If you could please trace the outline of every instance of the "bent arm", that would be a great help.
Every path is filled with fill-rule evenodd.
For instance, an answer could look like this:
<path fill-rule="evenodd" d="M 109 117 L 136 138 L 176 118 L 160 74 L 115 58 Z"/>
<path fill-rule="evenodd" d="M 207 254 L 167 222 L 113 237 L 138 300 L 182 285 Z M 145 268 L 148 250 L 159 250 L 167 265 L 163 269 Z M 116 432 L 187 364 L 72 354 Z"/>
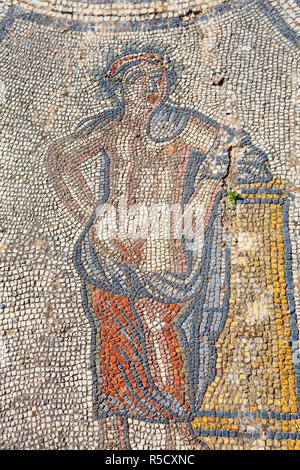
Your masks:
<path fill-rule="evenodd" d="M 75 133 L 56 142 L 50 149 L 47 156 L 46 164 L 47 170 L 57 194 L 60 199 L 78 221 L 85 223 L 91 215 L 97 202 L 80 170 L 81 165 L 101 151 L 102 146 L 103 136 L 96 131 L 94 135 L 79 135 Z"/>
<path fill-rule="evenodd" d="M 188 180 L 188 186 L 185 191 L 183 201 L 184 205 L 200 201 L 198 197 L 200 189 L 204 186 L 207 186 L 209 181 L 211 186 L 216 186 L 221 186 L 228 174 L 230 165 L 230 149 L 232 144 L 233 136 L 226 128 L 219 126 L 213 126 L 197 119 L 191 118 L 188 124 L 184 135 L 181 136 L 183 143 L 189 150 L 189 170 L 192 176 Z"/>
<path fill-rule="evenodd" d="M 218 124 L 211 120 L 205 121 L 196 115 L 191 117 L 185 130 L 183 137 L 185 143 L 191 150 L 191 154 L 199 154 L 199 158 L 201 158 L 201 170 L 202 174 L 213 178 L 222 179 L 227 172 L 229 164 L 228 153 L 235 135 L 227 128 Z"/>

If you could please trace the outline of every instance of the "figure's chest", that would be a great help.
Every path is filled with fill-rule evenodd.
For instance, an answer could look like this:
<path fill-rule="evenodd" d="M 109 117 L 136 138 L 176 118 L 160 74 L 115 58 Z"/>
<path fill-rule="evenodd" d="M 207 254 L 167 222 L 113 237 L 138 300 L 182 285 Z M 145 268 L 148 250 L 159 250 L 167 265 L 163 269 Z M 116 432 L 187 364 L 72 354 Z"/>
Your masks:
<path fill-rule="evenodd" d="M 183 147 L 179 144 L 174 141 L 170 142 L 157 143 L 152 141 L 148 138 L 144 137 L 137 137 L 134 147 L 134 152 L 136 163 L 142 167 L 153 168 L 161 167 L 176 168 L 180 162 L 182 158 L 183 154 Z"/>
<path fill-rule="evenodd" d="M 152 142 L 148 137 L 140 136 L 137 132 L 125 133 L 123 132 L 113 138 L 108 138 L 106 144 L 107 150 L 110 155 L 111 161 L 111 168 L 114 172 L 118 171 L 125 172 L 127 168 L 135 169 L 135 171 L 146 169 L 151 172 L 151 169 L 166 168 L 175 170 L 182 162 L 184 158 L 185 150 L 182 145 L 174 141 L 161 143 Z"/>

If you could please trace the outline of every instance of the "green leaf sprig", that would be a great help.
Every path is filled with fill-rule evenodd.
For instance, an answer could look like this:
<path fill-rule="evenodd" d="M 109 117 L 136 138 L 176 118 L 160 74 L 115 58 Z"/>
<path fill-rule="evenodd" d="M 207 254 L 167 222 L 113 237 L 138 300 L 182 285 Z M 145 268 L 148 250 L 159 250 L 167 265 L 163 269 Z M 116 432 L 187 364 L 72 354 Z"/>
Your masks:
<path fill-rule="evenodd" d="M 230 204 L 235 205 L 236 205 L 236 201 L 240 198 L 239 194 L 235 191 L 230 190 L 227 196 L 226 196 L 229 200 Z"/>

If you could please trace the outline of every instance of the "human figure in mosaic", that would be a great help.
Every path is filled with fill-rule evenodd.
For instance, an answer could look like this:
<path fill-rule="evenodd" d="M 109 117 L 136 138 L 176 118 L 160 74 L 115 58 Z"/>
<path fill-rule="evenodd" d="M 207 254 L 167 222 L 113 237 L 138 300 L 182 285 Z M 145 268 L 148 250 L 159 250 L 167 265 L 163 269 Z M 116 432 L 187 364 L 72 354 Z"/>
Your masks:
<path fill-rule="evenodd" d="M 83 225 L 83 231 L 74 249 L 74 263 L 83 285 L 83 302 L 93 330 L 92 349 L 95 415 L 97 419 L 114 419 L 119 430 L 120 448 L 135 448 L 129 427 L 140 422 L 163 426 L 166 430 L 169 448 L 176 448 L 176 441 L 185 449 L 206 449 L 205 445 L 193 435 L 191 423 L 199 413 L 204 395 L 215 376 L 216 354 L 215 344 L 225 324 L 228 306 L 229 286 L 229 248 L 222 220 L 225 202 L 225 183 L 230 163 L 230 148 L 234 138 L 245 148 L 244 157 L 237 163 L 240 182 L 268 181 L 271 177 L 266 165 L 266 156 L 252 145 L 247 134 L 233 131 L 195 110 L 179 106 L 171 101 L 170 94 L 180 79 L 180 69 L 163 49 L 156 46 L 142 48 L 135 46 L 110 59 L 105 69 L 93 71 L 99 87 L 116 106 L 82 122 L 75 132 L 57 142 L 49 151 L 47 166 L 58 195 L 71 212 Z M 99 177 L 99 195 L 94 195 L 82 173 L 81 166 L 95 156 L 103 161 Z"/>

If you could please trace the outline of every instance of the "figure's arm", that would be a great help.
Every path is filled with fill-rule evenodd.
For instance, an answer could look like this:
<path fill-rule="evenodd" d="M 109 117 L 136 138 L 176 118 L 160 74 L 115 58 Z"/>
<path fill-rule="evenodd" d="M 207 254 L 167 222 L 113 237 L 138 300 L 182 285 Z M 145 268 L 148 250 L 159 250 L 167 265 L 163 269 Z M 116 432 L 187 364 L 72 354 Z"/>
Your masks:
<path fill-rule="evenodd" d="M 226 172 L 229 163 L 228 156 L 228 152 L 232 145 L 232 142 L 234 138 L 234 133 L 227 128 L 216 123 L 212 120 L 195 112 L 195 114 L 191 116 L 185 129 L 182 135 L 185 144 L 190 148 L 191 152 L 201 155 L 203 160 L 201 167 L 202 172 L 211 177 L 222 178 Z"/>
<path fill-rule="evenodd" d="M 238 132 L 236 137 L 239 151 L 237 156 L 235 165 L 236 167 L 236 175 L 235 182 L 239 184 L 246 184 L 259 182 L 264 183 L 272 180 L 272 175 L 270 169 L 267 155 L 259 148 L 254 145 L 251 141 L 250 135 L 242 130 Z"/>
<path fill-rule="evenodd" d="M 184 145 L 189 148 L 190 160 L 192 167 L 193 179 L 188 181 L 190 185 L 189 194 L 186 194 L 186 202 L 191 201 L 198 198 L 199 189 L 205 185 L 221 186 L 222 182 L 227 176 L 229 171 L 231 148 L 233 137 L 229 130 L 222 126 L 209 124 L 198 118 L 191 118 L 181 138 L 184 139 Z"/>
<path fill-rule="evenodd" d="M 193 220 L 193 224 L 189 223 L 189 230 L 196 238 L 200 237 L 210 220 L 212 208 L 218 193 L 222 190 L 223 182 L 228 174 L 230 162 L 230 149 L 232 140 L 232 134 L 224 127 L 217 125 L 214 126 L 207 121 L 192 117 L 188 123 L 184 137 L 185 144 L 190 150 L 190 159 L 194 162 L 193 177 L 189 181 L 190 188 L 186 191 L 184 211 L 188 215 L 187 220 Z"/>
<path fill-rule="evenodd" d="M 93 135 L 80 135 L 76 133 L 60 140 L 53 145 L 48 153 L 46 164 L 49 175 L 57 193 L 62 202 L 68 207 L 76 219 L 84 223 L 88 220 L 95 207 L 97 202 L 80 170 L 80 166 L 92 157 L 101 151 L 103 136 L 98 131 Z"/>
<path fill-rule="evenodd" d="M 220 180 L 230 180 L 230 184 L 243 183 L 266 182 L 272 178 L 268 165 L 268 159 L 265 153 L 260 149 L 251 143 L 250 135 L 242 129 L 230 129 L 225 126 L 214 125 L 212 121 L 203 121 L 199 113 L 195 113 L 191 118 L 189 122 L 191 129 L 190 133 L 193 135 L 198 135 L 198 139 L 208 143 L 204 150 L 205 156 L 201 169 L 201 173 L 209 178 L 216 178 Z M 232 159 L 232 148 L 240 149 L 242 154 L 241 158 L 237 160 Z M 197 144 L 192 146 L 196 151 L 201 149 L 201 145 Z M 210 137 L 207 136 L 204 131 L 205 128 L 210 130 Z M 230 172 L 232 177 L 228 178 Z M 199 139 L 200 134 L 203 138 Z"/>

